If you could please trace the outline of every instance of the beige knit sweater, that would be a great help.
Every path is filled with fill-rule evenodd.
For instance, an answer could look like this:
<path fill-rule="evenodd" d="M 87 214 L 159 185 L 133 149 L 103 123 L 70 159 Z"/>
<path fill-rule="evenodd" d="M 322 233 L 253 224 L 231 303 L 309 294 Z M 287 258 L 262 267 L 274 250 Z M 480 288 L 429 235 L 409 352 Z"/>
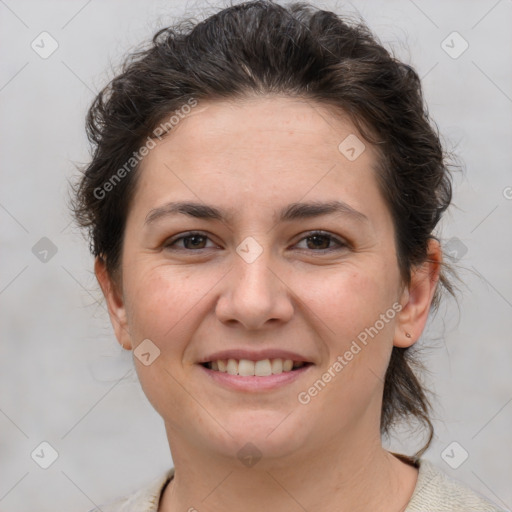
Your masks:
<path fill-rule="evenodd" d="M 420 459 L 418 478 L 414 492 L 404 512 L 504 512 L 504 511 L 479 494 L 463 484 L 449 477 L 427 460 Z M 155 480 L 149 485 L 119 500 L 92 510 L 89 512 L 158 512 L 158 505 L 163 488 L 172 477 L 174 473 L 174 467 Z"/>

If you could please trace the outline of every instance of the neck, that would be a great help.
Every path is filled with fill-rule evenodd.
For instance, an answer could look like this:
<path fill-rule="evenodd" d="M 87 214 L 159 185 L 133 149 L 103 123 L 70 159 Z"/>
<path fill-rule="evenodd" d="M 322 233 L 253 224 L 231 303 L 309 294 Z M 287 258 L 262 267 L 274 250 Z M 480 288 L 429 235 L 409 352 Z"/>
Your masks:
<path fill-rule="evenodd" d="M 299 450 L 278 460 L 263 458 L 251 467 L 246 467 L 237 459 L 219 457 L 199 450 L 182 439 L 174 444 L 169 438 L 176 475 L 166 488 L 161 501 L 159 512 L 169 512 L 180 510 L 208 512 L 221 510 L 228 512 L 243 510 L 247 512 L 266 510 L 277 511 L 304 510 L 348 512 L 404 510 L 414 490 L 417 478 L 417 469 L 401 461 L 382 448 L 380 440 L 345 443 L 336 438 L 330 443 L 324 443 L 323 448 L 312 453 Z"/>

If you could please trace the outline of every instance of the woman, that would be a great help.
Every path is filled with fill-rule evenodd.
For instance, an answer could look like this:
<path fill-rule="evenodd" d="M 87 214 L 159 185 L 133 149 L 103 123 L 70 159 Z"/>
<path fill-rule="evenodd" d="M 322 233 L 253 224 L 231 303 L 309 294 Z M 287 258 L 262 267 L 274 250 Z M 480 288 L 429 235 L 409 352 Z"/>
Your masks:
<path fill-rule="evenodd" d="M 198 24 L 187 23 L 158 31 L 150 48 L 132 55 L 121 73 L 97 97 L 88 115 L 88 133 L 96 148 L 77 190 L 75 209 L 80 225 L 89 228 L 97 278 L 103 291 L 117 339 L 125 349 L 131 350 L 144 393 L 164 421 L 175 467 L 150 486 L 101 509 L 105 511 L 201 511 L 262 510 L 355 511 L 500 510 L 488 500 L 449 478 L 421 457 L 433 436 L 426 394 L 411 369 L 410 349 L 420 336 L 443 287 L 453 294 L 434 229 L 451 200 L 451 182 L 444 151 L 426 113 L 418 75 L 379 45 L 364 24 L 350 25 L 343 18 L 301 3 L 283 7 L 265 0 L 230 7 Z M 427 443 L 412 457 L 385 451 L 380 440 L 401 418 L 419 420 L 427 429 Z"/>

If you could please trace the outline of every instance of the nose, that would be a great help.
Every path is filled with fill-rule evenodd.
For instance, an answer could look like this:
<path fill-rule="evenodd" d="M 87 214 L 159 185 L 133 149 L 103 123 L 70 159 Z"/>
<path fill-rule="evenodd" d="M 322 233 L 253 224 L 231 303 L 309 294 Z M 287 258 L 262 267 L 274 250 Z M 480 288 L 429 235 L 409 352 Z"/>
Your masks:
<path fill-rule="evenodd" d="M 235 254 L 234 266 L 223 281 L 223 287 L 216 306 L 216 315 L 219 320 L 227 324 L 241 324 L 248 330 L 256 330 L 280 323 L 285 323 L 292 318 L 294 311 L 291 291 L 286 282 L 276 263 L 271 261 L 272 257 L 268 256 L 270 251 L 265 250 L 255 261 L 249 262 Z"/>

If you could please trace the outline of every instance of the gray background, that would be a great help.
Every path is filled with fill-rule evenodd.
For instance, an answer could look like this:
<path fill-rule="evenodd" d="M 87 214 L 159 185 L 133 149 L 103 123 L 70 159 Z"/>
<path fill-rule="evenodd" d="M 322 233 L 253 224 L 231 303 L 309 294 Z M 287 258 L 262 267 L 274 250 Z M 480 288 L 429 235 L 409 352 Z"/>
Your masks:
<path fill-rule="evenodd" d="M 94 95 L 111 77 L 110 67 L 135 45 L 149 38 L 159 28 L 186 14 L 201 17 L 214 11 L 216 4 L 157 1 L 30 1 L 0 0 L 1 101 L 0 160 L 2 185 L 0 189 L 1 254 L 0 281 L 0 511 L 84 511 L 145 484 L 172 465 L 162 421 L 146 400 L 136 379 L 130 354 L 122 350 L 115 340 L 92 271 L 92 261 L 82 236 L 73 226 L 66 206 L 67 180 L 75 174 L 74 164 L 88 161 L 88 147 L 84 130 L 84 114 Z M 512 1 L 371 1 L 357 2 L 314 2 L 318 6 L 349 13 L 359 11 L 387 48 L 393 48 L 397 56 L 412 64 L 423 78 L 426 100 L 446 143 L 465 162 L 465 171 L 455 178 L 455 206 L 445 218 L 441 235 L 456 256 L 466 285 L 458 307 L 448 301 L 423 336 L 422 353 L 430 371 L 424 378 L 436 390 L 435 441 L 425 456 L 450 474 L 490 497 L 504 508 L 512 508 L 512 346 L 510 333 L 512 328 L 512 218 L 512 124 Z M 30 454 L 45 440 L 58 452 L 58 459 L 47 469 L 40 468 Z M 440 44 L 455 30 L 469 43 L 469 48 L 456 59 L 446 53 Z M 43 60 L 30 46 L 46 30 L 59 44 L 54 54 Z M 39 253 L 32 248 L 45 236 L 57 247 L 56 255 Z M 411 438 L 393 439 L 391 447 L 404 452 L 413 446 Z M 470 456 L 455 470 L 444 461 L 461 462 L 464 449 Z M 456 52 L 462 42 L 450 37 L 448 42 Z"/>

